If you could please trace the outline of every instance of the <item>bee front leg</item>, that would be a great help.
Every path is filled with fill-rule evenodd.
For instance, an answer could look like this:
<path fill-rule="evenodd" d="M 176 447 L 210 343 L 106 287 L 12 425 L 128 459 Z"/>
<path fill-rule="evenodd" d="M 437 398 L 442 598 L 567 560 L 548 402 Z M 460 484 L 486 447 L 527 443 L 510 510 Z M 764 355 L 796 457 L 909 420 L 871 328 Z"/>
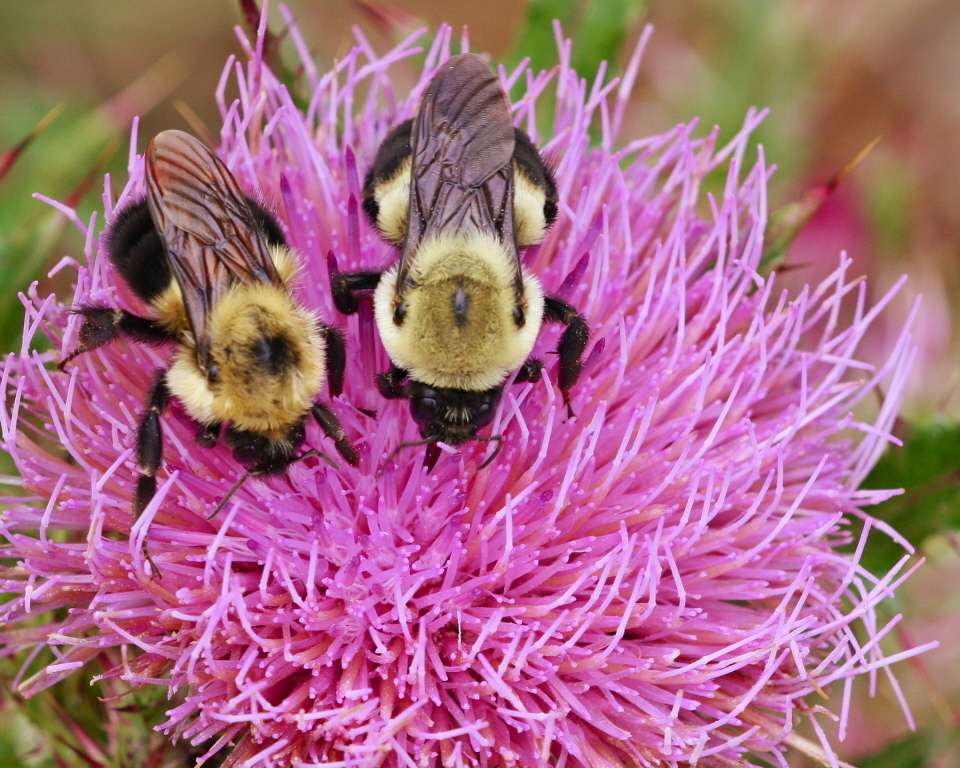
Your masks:
<path fill-rule="evenodd" d="M 520 368 L 517 373 L 514 380 L 519 383 L 524 382 L 535 383 L 540 381 L 542 376 L 542 370 L 544 365 L 543 361 L 537 358 L 528 358 Z"/>
<path fill-rule="evenodd" d="M 377 374 L 376 381 L 378 389 L 383 397 L 387 399 L 398 399 L 406 397 L 407 395 L 403 382 L 408 376 L 408 372 L 401 368 L 394 366 L 388 371 Z"/>
<path fill-rule="evenodd" d="M 328 385 L 331 397 L 335 397 L 341 394 L 343 390 L 344 376 L 346 361 L 346 352 L 344 338 L 340 330 L 332 326 L 323 325 L 320 330 L 325 339 L 326 345 L 325 354 Z"/>
<path fill-rule="evenodd" d="M 170 392 L 165 381 L 166 371 L 161 369 L 157 373 L 147 401 L 147 408 L 142 417 L 137 431 L 136 446 L 137 463 L 141 474 L 137 482 L 134 500 L 134 514 L 136 520 L 141 515 L 155 494 L 157 484 L 155 476 L 162 462 L 162 434 L 160 417 L 169 402 Z M 147 552 L 146 538 L 143 540 L 143 554 L 150 564 L 155 576 L 159 577 L 159 571 Z"/>
<path fill-rule="evenodd" d="M 155 321 L 140 317 L 124 310 L 92 305 L 78 308 L 70 311 L 85 318 L 78 332 L 79 347 L 58 363 L 58 369 L 63 371 L 66 364 L 79 355 L 97 349 L 122 334 L 135 341 L 148 344 L 160 344 L 176 341 L 177 337 Z"/>
<path fill-rule="evenodd" d="M 329 438 L 334 441 L 337 450 L 344 459 L 352 466 L 359 466 L 359 457 L 351 442 L 347 437 L 336 415 L 324 404 L 315 401 L 310 410 L 317 422 Z"/>
<path fill-rule="evenodd" d="M 544 320 L 563 323 L 567 327 L 562 335 L 556 351 L 560 358 L 559 375 L 559 384 L 570 418 L 574 416 L 570 401 L 569 391 L 578 381 L 582 366 L 582 356 L 589 338 L 589 327 L 585 319 L 573 306 L 554 296 L 546 296 L 545 302 Z"/>
<path fill-rule="evenodd" d="M 351 272 L 353 273 L 331 271 L 330 279 L 333 298 L 336 307 L 341 313 L 349 315 L 356 313 L 359 309 L 359 302 L 355 293 L 363 291 L 371 291 L 376 289 L 383 272 Z"/>
<path fill-rule="evenodd" d="M 203 447 L 208 448 L 214 448 L 219 438 L 221 427 L 220 422 L 203 426 L 196 436 L 196 442 Z"/>

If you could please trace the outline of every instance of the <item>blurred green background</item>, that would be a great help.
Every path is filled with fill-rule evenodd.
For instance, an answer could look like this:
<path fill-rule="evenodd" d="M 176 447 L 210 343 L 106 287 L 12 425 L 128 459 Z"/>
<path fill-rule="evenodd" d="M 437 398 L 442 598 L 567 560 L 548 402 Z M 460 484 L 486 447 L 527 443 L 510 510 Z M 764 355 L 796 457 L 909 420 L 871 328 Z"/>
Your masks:
<path fill-rule="evenodd" d="M 623 64 L 646 22 L 655 26 L 622 136 L 629 138 L 656 133 L 699 115 L 705 133 L 715 123 L 731 138 L 751 105 L 772 108 L 756 138 L 779 169 L 771 189 L 771 211 L 791 203 L 827 180 L 877 136 L 881 141 L 815 213 L 790 246 L 784 283 L 793 287 L 820 279 L 834 269 L 841 250 L 854 258 L 854 273 L 868 274 L 874 299 L 904 273 L 911 278 L 864 353 L 881 360 L 917 293 L 925 296 L 915 328 L 921 352 L 911 374 L 900 432 L 908 447 L 889 456 L 870 480 L 877 485 L 905 484 L 909 494 L 879 512 L 905 530 L 927 560 L 888 609 L 906 616 L 886 650 L 939 638 L 941 648 L 899 666 L 898 675 L 921 731 L 911 737 L 891 690 L 883 681 L 872 700 L 859 685 L 850 731 L 838 748 L 842 757 L 864 768 L 959 765 L 960 679 L 960 538 L 960 448 L 957 328 L 960 263 L 960 8 L 956 0 L 686 0 L 555 0 L 413 1 L 290 0 L 289 6 L 319 64 L 324 67 L 352 44 L 351 27 L 359 26 L 379 52 L 420 24 L 469 26 L 473 48 L 507 61 L 527 54 L 544 67 L 555 61 L 549 20 L 558 16 L 575 39 L 576 66 L 588 76 L 605 56 Z M 243 20 L 234 0 L 30 0 L 0 0 L 0 158 L 55 109 L 60 111 L 0 179 L 0 347 L 18 350 L 22 311 L 15 293 L 39 278 L 41 294 L 70 287 L 44 275 L 64 254 L 82 258 L 82 240 L 61 214 L 30 196 L 36 192 L 77 205 L 84 220 L 100 205 L 103 172 L 111 172 L 117 190 L 124 180 L 130 120 L 141 114 L 140 145 L 163 128 L 219 127 L 213 94 L 227 55 L 241 52 L 233 28 Z M 25 705 L 0 690 L 0 766 L 39 766 L 70 765 L 184 765 L 191 756 L 145 733 L 154 705 L 141 699 L 117 709 L 97 702 L 87 687 L 74 682 Z M 881 569 L 896 553 L 879 548 L 869 561 Z M 281 31 L 284 23 L 274 6 L 270 26 Z M 811 764 L 795 754 L 791 767 Z"/>

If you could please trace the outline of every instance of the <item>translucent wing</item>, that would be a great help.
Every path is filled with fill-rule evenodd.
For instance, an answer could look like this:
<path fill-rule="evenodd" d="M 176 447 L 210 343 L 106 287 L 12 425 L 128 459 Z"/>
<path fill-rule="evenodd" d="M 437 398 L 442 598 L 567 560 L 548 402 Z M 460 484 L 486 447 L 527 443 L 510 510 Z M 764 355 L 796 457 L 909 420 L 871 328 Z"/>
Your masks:
<path fill-rule="evenodd" d="M 398 293 L 408 287 L 408 269 L 419 246 L 424 240 L 445 233 L 476 231 L 494 232 L 513 254 L 516 262 L 516 284 L 520 286 L 521 272 L 514 231 L 512 158 L 515 146 L 515 133 L 506 96 L 490 67 L 476 54 L 462 54 L 447 61 L 428 86 L 413 123 L 411 145 L 412 157 L 410 202 L 397 284 Z"/>
<path fill-rule="evenodd" d="M 195 337 L 201 367 L 207 368 L 209 343 L 207 329 L 209 314 L 234 281 L 282 283 L 257 222 L 235 178 L 219 158 L 199 140 L 181 131 L 169 130 L 156 135 L 146 149 L 146 176 L 150 214 L 165 246 L 173 273 L 180 287 L 189 322 Z"/>

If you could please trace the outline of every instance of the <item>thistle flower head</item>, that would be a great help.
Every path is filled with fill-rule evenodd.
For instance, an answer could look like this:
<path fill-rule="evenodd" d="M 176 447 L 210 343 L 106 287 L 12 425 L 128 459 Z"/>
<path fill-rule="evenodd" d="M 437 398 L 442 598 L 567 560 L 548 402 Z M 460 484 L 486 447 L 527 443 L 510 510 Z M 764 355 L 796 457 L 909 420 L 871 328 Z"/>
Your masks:
<path fill-rule="evenodd" d="M 106 303 L 144 312 L 97 248 L 101 221 L 75 222 L 87 235 L 87 264 L 77 266 L 77 293 L 67 301 L 29 296 L 22 349 L 3 364 L 2 436 L 30 496 L 13 499 L 1 522 L 15 566 L 5 574 L 4 647 L 49 649 L 54 660 L 20 687 L 29 694 L 70 674 L 105 648 L 122 646 L 125 661 L 109 673 L 137 685 L 161 685 L 178 694 L 163 727 L 170 734 L 219 750 L 233 743 L 229 766 L 731 765 L 749 751 L 780 757 L 799 713 L 815 718 L 820 694 L 828 690 L 842 721 L 852 678 L 887 667 L 874 608 L 895 587 L 895 574 L 875 579 L 839 548 L 851 542 L 844 518 L 890 494 L 857 488 L 886 442 L 912 348 L 907 334 L 879 368 L 857 360 L 856 348 L 882 305 L 867 307 L 864 283 L 848 279 L 844 259 L 829 279 L 790 298 L 759 274 L 770 169 L 747 145 L 761 114 L 749 113 L 742 131 L 723 147 L 693 123 L 615 148 L 640 49 L 621 80 L 587 84 L 569 68 L 569 44 L 561 42 L 561 66 L 550 72 L 500 71 L 517 119 L 554 163 L 560 194 L 560 216 L 544 243 L 524 254 L 527 267 L 589 317 L 593 338 L 568 419 L 552 370 L 541 384 L 509 384 L 491 434 L 504 434 L 502 454 L 486 469 L 478 470 L 492 446 L 477 442 L 446 450 L 432 473 L 422 468 L 422 449 L 393 450 L 418 435 L 405 403 L 380 399 L 371 377 L 389 365 L 368 310 L 347 319 L 334 313 L 327 274 L 328 252 L 342 269 L 376 269 L 396 258 L 359 212 L 361 178 L 389 127 L 409 117 L 435 68 L 450 55 L 451 35 L 445 28 L 428 49 L 420 79 L 409 93 L 395 93 L 390 73 L 418 50 L 416 36 L 378 57 L 364 39 L 327 74 L 317 73 L 300 44 L 313 98 L 301 113 L 252 45 L 245 65 L 229 62 L 218 95 L 223 122 L 218 152 L 248 192 L 276 210 L 302 263 L 301 301 L 344 330 L 350 350 L 345 391 L 332 405 L 362 456 L 361 467 L 335 470 L 314 457 L 292 465 L 284 475 L 248 481 L 213 521 L 205 518 L 242 471 L 225 447 L 197 448 L 194 425 L 176 404 L 164 415 L 164 464 L 156 497 L 138 522 L 131 517 L 134 432 L 153 370 L 164 365 L 170 351 L 119 342 L 78 358 L 69 375 L 53 371 L 55 356 L 33 350 L 34 336 L 46 333 L 64 353 L 75 346 L 76 323 L 62 311 L 73 303 Z M 144 194 L 143 161 L 132 149 L 128 183 L 116 201 L 106 185 L 104 217 Z M 887 395 L 873 423 L 860 422 L 852 410 L 883 382 Z M 556 95 L 550 136 L 538 131 L 537 104 L 548 93 Z M 546 327 L 534 352 L 549 359 L 558 330 Z M 153 578 L 139 551 L 144 541 L 163 578 Z M 310 426 L 306 445 L 328 449 L 320 430 Z M 706 178 L 726 179 L 717 195 L 702 191 Z M 240 92 L 234 103 L 223 98 L 231 77 Z M 853 305 L 852 323 L 839 321 L 844 303 Z M 601 128 L 600 146 L 591 146 L 589 126 Z"/>

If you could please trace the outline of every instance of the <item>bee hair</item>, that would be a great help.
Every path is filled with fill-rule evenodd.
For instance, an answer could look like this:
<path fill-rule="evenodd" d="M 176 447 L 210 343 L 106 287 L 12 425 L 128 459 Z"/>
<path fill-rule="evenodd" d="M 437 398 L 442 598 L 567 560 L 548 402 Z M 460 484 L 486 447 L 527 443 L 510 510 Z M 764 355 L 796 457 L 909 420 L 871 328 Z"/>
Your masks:
<path fill-rule="evenodd" d="M 109 260 L 136 295 L 147 303 L 151 303 L 169 287 L 173 277 L 162 239 L 151 217 L 146 199 L 126 205 L 116 216 L 106 234 L 106 247 Z M 248 197 L 247 201 L 256 222 L 269 246 L 288 248 L 286 238 L 275 216 L 254 199 Z"/>

